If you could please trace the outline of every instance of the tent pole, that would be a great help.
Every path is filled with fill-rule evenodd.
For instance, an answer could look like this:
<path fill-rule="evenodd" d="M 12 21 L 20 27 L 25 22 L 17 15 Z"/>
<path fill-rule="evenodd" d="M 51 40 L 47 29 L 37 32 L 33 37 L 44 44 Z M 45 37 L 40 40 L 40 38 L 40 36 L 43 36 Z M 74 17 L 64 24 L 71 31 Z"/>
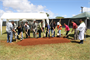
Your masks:
<path fill-rule="evenodd" d="M 6 18 L 6 25 L 9 21 L 8 18 L 7 20 Z"/>
<path fill-rule="evenodd" d="M 1 31 L 1 36 L 2 34 L 2 20 L 1 18 L 1 23 L 0 27 Z"/>
<path fill-rule="evenodd" d="M 1 19 L 1 36 L 2 34 L 2 23 L 3 23 Z"/>

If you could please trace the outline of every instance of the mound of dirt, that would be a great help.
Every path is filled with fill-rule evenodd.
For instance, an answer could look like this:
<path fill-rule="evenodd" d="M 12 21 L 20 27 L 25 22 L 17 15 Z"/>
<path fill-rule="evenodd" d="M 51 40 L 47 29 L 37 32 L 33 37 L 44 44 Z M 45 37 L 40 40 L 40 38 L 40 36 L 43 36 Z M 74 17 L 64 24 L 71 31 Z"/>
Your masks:
<path fill-rule="evenodd" d="M 69 43 L 71 41 L 65 38 L 59 38 L 55 37 L 53 38 L 31 38 L 25 39 L 17 43 L 19 45 L 24 46 L 33 45 L 46 44 L 50 44 L 63 43 Z"/>

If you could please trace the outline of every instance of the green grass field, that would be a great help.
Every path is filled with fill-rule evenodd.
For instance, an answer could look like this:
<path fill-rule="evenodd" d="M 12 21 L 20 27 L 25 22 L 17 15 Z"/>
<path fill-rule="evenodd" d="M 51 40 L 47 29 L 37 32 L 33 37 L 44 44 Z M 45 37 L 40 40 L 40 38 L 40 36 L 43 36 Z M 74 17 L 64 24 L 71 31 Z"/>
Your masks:
<path fill-rule="evenodd" d="M 0 31 L 0 60 L 90 60 L 90 30 L 87 31 L 87 34 L 86 41 L 84 41 L 84 44 L 79 44 L 74 41 L 71 40 L 72 37 L 73 39 L 73 34 L 74 33 L 70 34 L 69 38 L 71 42 L 72 41 L 73 42 L 68 43 L 51 44 L 40 45 L 30 46 L 21 46 L 17 45 L 15 41 L 14 42 L 13 44 L 10 44 L 6 42 L 7 40 L 6 36 L 6 32 L 4 31 L 6 31 L 6 27 L 4 25 L 3 30 L 3 34 L 2 36 Z M 64 28 L 63 27 L 62 33 L 64 32 Z M 78 40 L 77 40 L 75 41 L 80 41 Z M 32 33 L 31 34 L 32 36 Z"/>

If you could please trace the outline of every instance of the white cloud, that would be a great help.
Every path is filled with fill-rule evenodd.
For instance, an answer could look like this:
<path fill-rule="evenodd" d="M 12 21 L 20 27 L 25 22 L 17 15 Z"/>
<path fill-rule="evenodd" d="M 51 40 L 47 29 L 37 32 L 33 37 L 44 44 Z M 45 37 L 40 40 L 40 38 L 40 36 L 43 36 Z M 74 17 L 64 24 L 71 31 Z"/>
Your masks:
<path fill-rule="evenodd" d="M 4 12 L 3 10 L 0 10 L 0 18 Z"/>
<path fill-rule="evenodd" d="M 67 15 L 62 15 L 62 17 L 67 17 Z"/>
<path fill-rule="evenodd" d="M 13 13 L 13 11 L 9 10 L 7 11 L 5 12 L 7 13 Z"/>
<path fill-rule="evenodd" d="M 74 16 L 75 16 L 75 14 L 71 15 Z"/>
<path fill-rule="evenodd" d="M 0 18 L 4 12 L 3 10 L 0 10 Z M 0 31 L 1 29 L 1 23 L 2 21 L 0 19 Z"/>
<path fill-rule="evenodd" d="M 90 12 L 90 8 L 86 7 L 83 7 L 83 12 Z M 81 13 L 81 10 L 80 11 Z"/>
<path fill-rule="evenodd" d="M 8 10 L 6 11 L 0 10 L 0 18 L 3 14 L 4 13 L 14 13 L 12 11 Z"/>
<path fill-rule="evenodd" d="M 6 11 L 9 12 L 13 12 L 9 9 L 11 8 L 15 11 L 19 12 L 20 13 L 33 13 L 42 12 L 47 12 L 48 13 L 50 18 L 56 17 L 55 16 L 55 14 L 51 11 L 46 9 L 46 6 L 39 5 L 35 5 L 30 2 L 31 1 L 25 0 L 1 0 L 3 3 L 3 5 Z M 45 11 L 45 10 L 46 10 L 47 11 Z"/>
<path fill-rule="evenodd" d="M 18 12 L 36 12 L 43 11 L 45 7 L 46 6 L 39 5 L 37 6 L 31 3 L 29 2 L 31 1 L 25 0 L 3 0 L 3 5 L 4 7 L 8 7 L 9 9 L 9 7 L 17 11 Z"/>
<path fill-rule="evenodd" d="M 50 18 L 55 18 L 56 17 L 54 13 L 49 10 L 49 11 L 46 12 L 48 13 Z"/>

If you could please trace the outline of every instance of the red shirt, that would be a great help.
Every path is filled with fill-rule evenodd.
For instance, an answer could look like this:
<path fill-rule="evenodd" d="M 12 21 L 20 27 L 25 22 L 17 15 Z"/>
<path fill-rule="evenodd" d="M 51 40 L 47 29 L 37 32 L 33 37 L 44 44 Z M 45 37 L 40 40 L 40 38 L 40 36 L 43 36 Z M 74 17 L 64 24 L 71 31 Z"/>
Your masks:
<path fill-rule="evenodd" d="M 65 25 L 65 31 L 70 31 L 69 27 L 67 26 L 69 25 Z"/>
<path fill-rule="evenodd" d="M 77 25 L 74 21 L 73 23 L 73 29 L 76 29 L 77 27 Z"/>

